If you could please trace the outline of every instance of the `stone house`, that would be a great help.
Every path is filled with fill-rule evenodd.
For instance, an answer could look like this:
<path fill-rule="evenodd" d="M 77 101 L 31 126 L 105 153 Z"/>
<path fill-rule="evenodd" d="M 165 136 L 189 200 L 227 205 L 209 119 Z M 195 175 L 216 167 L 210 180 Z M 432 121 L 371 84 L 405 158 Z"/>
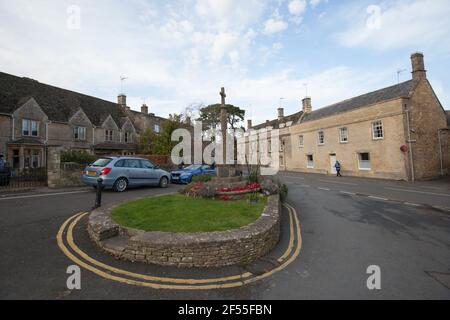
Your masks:
<path fill-rule="evenodd" d="M 83 150 L 96 155 L 128 155 L 137 153 L 140 133 L 149 128 L 159 133 L 161 123 L 164 119 L 148 113 L 148 107 L 143 105 L 140 112 L 132 111 L 126 104 L 126 96 L 121 94 L 118 98 L 118 104 L 67 90 L 44 84 L 32 79 L 19 77 L 0 72 L 0 154 L 4 154 L 11 166 L 16 169 L 45 167 L 47 156 L 47 147 L 52 146 L 60 146 L 66 149 Z"/>
<path fill-rule="evenodd" d="M 280 110 L 278 119 L 253 127 L 252 131 L 270 130 L 280 128 L 280 162 L 281 170 L 327 174 L 335 174 L 334 165 L 337 159 L 341 164 L 343 175 L 415 181 L 421 179 L 429 179 L 448 174 L 450 170 L 450 111 L 445 111 L 427 78 L 423 54 L 417 52 L 411 56 L 412 68 L 412 79 L 402 83 L 359 96 L 313 111 L 310 97 L 303 99 L 302 111 L 286 118 Z M 285 123 L 293 117 L 294 123 Z"/>

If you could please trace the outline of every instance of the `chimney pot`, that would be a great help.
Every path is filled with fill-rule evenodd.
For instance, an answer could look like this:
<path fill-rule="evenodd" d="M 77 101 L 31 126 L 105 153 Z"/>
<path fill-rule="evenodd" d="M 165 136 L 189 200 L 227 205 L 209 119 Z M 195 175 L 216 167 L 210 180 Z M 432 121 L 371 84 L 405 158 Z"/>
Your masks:
<path fill-rule="evenodd" d="M 247 128 L 248 130 L 252 128 L 252 121 L 253 120 L 249 119 L 247 121 Z"/>
<path fill-rule="evenodd" d="M 412 70 L 412 74 L 413 80 L 419 80 L 425 78 L 426 78 L 426 73 L 423 53 L 417 52 L 411 55 Z"/>
<path fill-rule="evenodd" d="M 312 112 L 311 97 L 306 97 L 302 100 L 303 110 L 304 113 L 308 113 Z"/>
<path fill-rule="evenodd" d="M 145 104 L 144 103 L 141 107 L 141 113 L 148 115 L 148 106 Z"/>
<path fill-rule="evenodd" d="M 278 108 L 278 120 L 281 121 L 283 120 L 284 116 L 284 108 Z"/>

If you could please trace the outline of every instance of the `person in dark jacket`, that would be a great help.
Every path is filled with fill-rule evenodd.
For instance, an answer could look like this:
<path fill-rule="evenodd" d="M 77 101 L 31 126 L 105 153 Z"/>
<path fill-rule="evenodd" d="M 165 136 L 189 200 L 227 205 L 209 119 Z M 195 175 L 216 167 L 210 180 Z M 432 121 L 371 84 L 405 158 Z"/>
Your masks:
<path fill-rule="evenodd" d="M 335 165 L 334 166 L 336 170 L 337 174 L 337 177 L 342 177 L 341 172 L 340 174 L 341 169 L 341 165 L 339 161 L 336 161 Z"/>

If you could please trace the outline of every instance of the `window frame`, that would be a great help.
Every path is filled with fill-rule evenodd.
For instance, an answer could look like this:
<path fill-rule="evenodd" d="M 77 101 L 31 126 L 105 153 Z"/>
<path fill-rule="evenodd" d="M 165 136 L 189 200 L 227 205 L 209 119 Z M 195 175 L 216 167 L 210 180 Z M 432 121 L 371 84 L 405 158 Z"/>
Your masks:
<path fill-rule="evenodd" d="M 22 119 L 22 136 L 30 136 L 31 132 L 30 129 L 31 124 L 31 120 L 27 119 Z M 24 132 L 26 131 L 27 133 Z"/>
<path fill-rule="evenodd" d="M 348 143 L 349 141 L 349 131 L 347 127 L 343 127 L 339 128 L 339 143 L 344 144 Z M 342 134 L 345 129 L 345 136 L 346 140 L 342 140 L 343 136 Z"/>
<path fill-rule="evenodd" d="M 318 141 L 318 145 L 321 146 L 325 145 L 325 134 L 323 130 L 319 130 L 321 131 L 318 131 L 317 135 Z M 322 143 L 321 140 L 321 136 L 322 138 Z"/>
<path fill-rule="evenodd" d="M 302 148 L 304 147 L 304 135 L 300 135 L 298 136 L 299 142 L 299 147 Z"/>
<path fill-rule="evenodd" d="M 358 152 L 357 157 L 358 155 L 358 169 L 361 171 L 370 171 L 372 170 L 372 166 L 370 152 Z M 367 154 L 368 156 L 368 160 L 362 160 L 362 156 L 363 154 Z M 361 164 L 362 162 L 367 163 L 368 163 L 368 167 L 362 167 Z"/>
<path fill-rule="evenodd" d="M 384 125 L 382 120 L 376 120 L 378 121 L 373 121 L 371 125 L 372 135 L 372 139 L 375 140 L 383 140 L 385 136 Z M 376 137 L 375 134 L 375 126 L 376 124 L 380 124 L 381 126 L 381 137 Z"/>
<path fill-rule="evenodd" d="M 113 130 L 107 129 L 105 129 L 105 142 L 113 142 Z"/>
<path fill-rule="evenodd" d="M 74 140 L 79 141 L 86 141 L 87 139 L 87 128 L 85 127 L 79 126 L 75 126 L 74 129 Z M 84 134 L 81 134 L 82 133 Z"/>
<path fill-rule="evenodd" d="M 154 124 L 154 132 L 159 134 L 160 132 L 161 134 L 161 126 L 158 124 Z"/>

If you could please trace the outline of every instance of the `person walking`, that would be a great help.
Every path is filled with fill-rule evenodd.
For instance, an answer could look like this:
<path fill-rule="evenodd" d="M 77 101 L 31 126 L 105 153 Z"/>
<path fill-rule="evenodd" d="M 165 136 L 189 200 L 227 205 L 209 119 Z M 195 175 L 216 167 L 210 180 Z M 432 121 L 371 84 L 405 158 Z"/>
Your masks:
<path fill-rule="evenodd" d="M 337 174 L 337 177 L 342 177 L 341 172 L 340 174 L 341 169 L 341 165 L 339 161 L 336 161 L 335 165 L 334 166 L 336 170 Z"/>

